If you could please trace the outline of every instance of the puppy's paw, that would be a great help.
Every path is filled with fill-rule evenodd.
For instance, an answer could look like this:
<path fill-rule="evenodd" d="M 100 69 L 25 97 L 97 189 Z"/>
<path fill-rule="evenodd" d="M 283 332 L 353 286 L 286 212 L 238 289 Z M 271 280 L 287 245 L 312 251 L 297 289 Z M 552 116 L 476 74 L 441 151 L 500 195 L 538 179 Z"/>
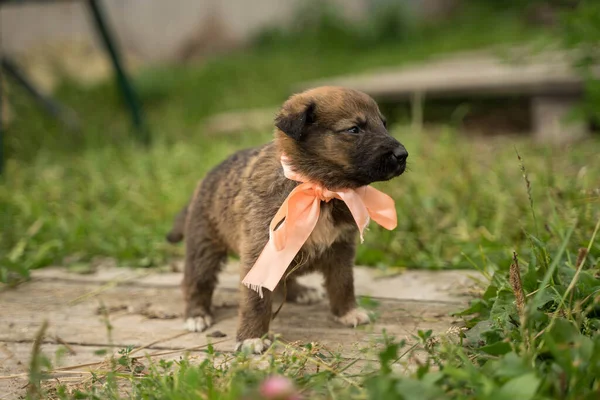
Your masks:
<path fill-rule="evenodd" d="M 361 308 L 354 308 L 341 317 L 335 317 L 336 321 L 344 325 L 351 327 L 357 327 L 358 325 L 362 325 L 370 323 L 370 318 L 368 312 Z"/>
<path fill-rule="evenodd" d="M 236 343 L 235 351 L 241 351 L 246 353 L 257 354 L 261 354 L 265 351 L 272 345 L 272 341 L 268 339 L 253 338 L 251 339 L 246 339 L 240 342 Z"/>
<path fill-rule="evenodd" d="M 187 318 L 185 322 L 185 326 L 188 331 L 193 332 L 202 332 L 209 328 L 213 324 L 212 318 L 209 314 L 204 316 L 200 316 Z"/>
<path fill-rule="evenodd" d="M 297 304 L 308 305 L 320 302 L 324 298 L 324 294 L 320 291 L 314 288 L 302 286 L 293 293 L 288 293 L 287 300 Z"/>

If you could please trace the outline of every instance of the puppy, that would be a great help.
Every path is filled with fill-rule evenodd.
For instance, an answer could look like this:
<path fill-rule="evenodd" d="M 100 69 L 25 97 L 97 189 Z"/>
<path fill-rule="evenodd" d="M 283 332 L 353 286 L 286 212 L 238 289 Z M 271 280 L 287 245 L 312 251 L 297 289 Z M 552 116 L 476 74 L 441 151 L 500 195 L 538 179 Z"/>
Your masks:
<path fill-rule="evenodd" d="M 174 229 L 166 236 L 171 243 L 185 239 L 186 252 L 183 285 L 186 325 L 190 331 L 203 331 L 212 325 L 211 303 L 218 273 L 228 253 L 237 253 L 241 262 L 241 278 L 246 277 L 270 241 L 270 223 L 289 194 L 302 183 L 287 177 L 282 164 L 282 155 L 295 174 L 329 192 L 358 189 L 377 181 L 385 181 L 400 175 L 404 172 L 408 155 L 406 148 L 388 133 L 385 120 L 374 100 L 364 93 L 340 87 L 319 87 L 292 96 L 285 102 L 275 118 L 274 141 L 260 147 L 237 152 L 208 173 L 198 186 L 191 200 L 175 219 Z M 315 271 L 322 272 L 331 310 L 335 320 L 352 327 L 370 322 L 368 314 L 357 306 L 354 292 L 353 269 L 359 227 L 348 205 L 339 196 L 320 201 L 317 224 L 287 267 L 286 275 L 277 286 L 277 290 L 286 284 L 286 301 L 306 303 L 316 299 L 313 291 L 295 282 L 297 276 Z M 237 334 L 237 348 L 260 353 L 270 345 L 267 335 L 271 318 L 273 292 L 267 289 L 258 291 L 242 285 Z"/>

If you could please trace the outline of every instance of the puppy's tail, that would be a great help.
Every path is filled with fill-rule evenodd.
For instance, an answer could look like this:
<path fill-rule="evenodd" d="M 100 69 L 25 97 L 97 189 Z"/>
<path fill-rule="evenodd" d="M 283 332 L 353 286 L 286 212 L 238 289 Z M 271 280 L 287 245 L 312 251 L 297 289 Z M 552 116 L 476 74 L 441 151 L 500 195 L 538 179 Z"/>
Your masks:
<path fill-rule="evenodd" d="M 188 210 L 189 205 L 186 205 L 176 216 L 174 219 L 174 223 L 172 228 L 170 232 L 166 236 L 166 240 L 171 243 L 177 243 L 182 241 L 184 237 L 185 226 Z"/>

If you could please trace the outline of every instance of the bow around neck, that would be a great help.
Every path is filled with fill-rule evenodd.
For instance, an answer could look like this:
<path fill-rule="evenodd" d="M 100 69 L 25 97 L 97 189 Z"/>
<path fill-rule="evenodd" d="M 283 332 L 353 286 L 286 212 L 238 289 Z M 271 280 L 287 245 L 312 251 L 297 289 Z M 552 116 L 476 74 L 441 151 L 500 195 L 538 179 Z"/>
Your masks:
<path fill-rule="evenodd" d="M 263 297 L 262 289 L 266 288 L 273 291 L 289 266 L 314 229 L 319 219 L 321 202 L 328 202 L 334 199 L 343 200 L 348 207 L 359 229 L 361 241 L 363 241 L 363 232 L 371 219 L 388 230 L 393 230 L 397 225 L 397 217 L 394 202 L 392 198 L 370 186 L 332 191 L 320 185 L 293 171 L 285 154 L 281 159 L 285 177 L 301 183 L 292 190 L 275 215 L 271 222 L 269 230 L 269 240 L 254 265 L 242 281 L 244 285 L 258 292 Z"/>

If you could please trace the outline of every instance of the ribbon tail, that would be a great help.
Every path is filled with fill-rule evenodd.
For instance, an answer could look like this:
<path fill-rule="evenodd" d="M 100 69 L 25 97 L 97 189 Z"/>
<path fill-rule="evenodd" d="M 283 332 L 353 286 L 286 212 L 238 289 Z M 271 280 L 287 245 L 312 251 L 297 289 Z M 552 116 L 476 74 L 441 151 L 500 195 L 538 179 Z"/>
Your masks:
<path fill-rule="evenodd" d="M 356 190 L 357 192 L 368 211 L 371 218 L 377 223 L 386 229 L 391 230 L 395 229 L 397 226 L 397 215 L 394 200 L 386 194 L 370 186 L 367 186 Z"/>
<path fill-rule="evenodd" d="M 312 196 L 309 198 L 306 196 L 297 202 L 300 203 L 310 201 L 304 208 L 300 207 L 300 212 L 288 215 L 284 224 L 288 225 L 286 228 L 288 235 L 283 247 L 278 248 L 276 244 L 276 237 L 271 237 L 254 265 L 241 282 L 250 289 L 258 292 L 261 298 L 263 297 L 263 288 L 273 291 L 285 273 L 290 264 L 310 235 L 318 220 L 320 212 L 320 200 Z M 296 207 L 290 206 L 291 211 Z"/>
<path fill-rule="evenodd" d="M 358 227 L 360 236 L 361 243 L 365 242 L 364 241 L 363 233 L 370 221 L 369 212 L 367 208 L 364 204 L 362 199 L 359 194 L 355 191 L 345 191 L 341 192 L 337 192 L 337 194 L 345 203 L 348 207 Z"/>
<path fill-rule="evenodd" d="M 277 285 L 295 256 L 298 250 L 288 246 L 278 251 L 273 240 L 269 240 L 267 244 L 260 255 L 255 264 L 245 276 L 242 282 L 246 287 L 259 293 L 260 297 L 263 298 L 263 287 L 273 292 Z"/>

